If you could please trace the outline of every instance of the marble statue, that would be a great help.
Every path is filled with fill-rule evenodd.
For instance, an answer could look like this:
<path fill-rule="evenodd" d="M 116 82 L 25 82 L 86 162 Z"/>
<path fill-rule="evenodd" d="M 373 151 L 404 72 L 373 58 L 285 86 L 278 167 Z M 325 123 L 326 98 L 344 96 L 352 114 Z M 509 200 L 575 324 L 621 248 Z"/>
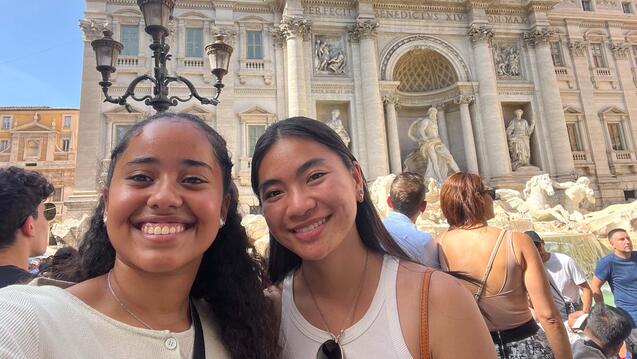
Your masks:
<path fill-rule="evenodd" d="M 515 77 L 520 76 L 520 50 L 515 46 L 506 46 L 500 45 L 495 47 L 495 64 L 496 72 L 497 76 L 506 77 Z"/>
<path fill-rule="evenodd" d="M 349 146 L 350 141 L 350 137 L 341 120 L 340 119 L 340 109 L 333 109 L 331 112 L 331 118 L 325 123 L 336 132 L 339 136 L 346 146 Z"/>
<path fill-rule="evenodd" d="M 538 221 L 551 221 L 556 220 L 562 223 L 569 223 L 571 215 L 561 204 L 553 206 L 549 198 L 555 195 L 555 190 L 553 186 L 553 182 L 547 173 L 535 176 L 528 180 L 522 193 L 518 191 L 510 189 L 498 189 L 497 192 L 501 200 L 501 206 L 509 213 L 520 213 L 520 218 L 524 217 Z"/>
<path fill-rule="evenodd" d="M 419 148 L 410 153 L 404 161 L 404 170 L 421 174 L 426 178 L 434 178 L 436 182 L 441 183 L 451 174 L 460 171 L 453 157 L 447 148 L 442 142 L 439 135 L 437 120 L 437 108 L 431 107 L 428 111 L 427 117 L 418 119 L 412 123 L 408 131 L 408 135 L 411 139 L 419 144 Z"/>
<path fill-rule="evenodd" d="M 581 208 L 584 206 L 594 206 L 596 201 L 594 190 L 590 186 L 590 180 L 586 177 L 579 177 L 575 182 L 569 181 L 560 183 L 553 181 L 553 187 L 564 190 L 564 200 L 563 198 L 564 208 L 572 214 L 576 212 L 579 213 L 586 212 L 586 209 Z"/>
<path fill-rule="evenodd" d="M 534 122 L 528 124 L 526 120 L 522 118 L 523 110 L 519 109 L 514 111 L 515 117 L 510 122 L 506 129 L 506 133 L 508 142 L 512 168 L 513 172 L 522 167 L 530 165 L 530 137 L 534 130 L 535 126 Z"/>

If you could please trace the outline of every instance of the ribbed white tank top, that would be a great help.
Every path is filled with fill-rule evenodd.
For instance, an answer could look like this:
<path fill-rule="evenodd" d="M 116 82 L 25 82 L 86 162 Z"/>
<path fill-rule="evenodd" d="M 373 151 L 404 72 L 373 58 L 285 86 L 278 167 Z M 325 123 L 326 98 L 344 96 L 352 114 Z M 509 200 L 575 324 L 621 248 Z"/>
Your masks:
<path fill-rule="evenodd" d="M 399 260 L 391 256 L 385 254 L 380 279 L 370 307 L 361 319 L 345 330 L 340 341 L 346 359 L 378 358 L 389 359 L 393 358 L 402 359 L 408 359 L 412 358 L 405 343 L 400 326 L 396 296 L 396 283 Z M 280 343 L 283 348 L 283 358 L 314 359 L 319 347 L 322 343 L 331 338 L 329 333 L 312 325 L 304 318 L 295 305 L 293 297 L 293 271 L 283 280 L 282 305 L 282 312 L 280 332 Z"/>

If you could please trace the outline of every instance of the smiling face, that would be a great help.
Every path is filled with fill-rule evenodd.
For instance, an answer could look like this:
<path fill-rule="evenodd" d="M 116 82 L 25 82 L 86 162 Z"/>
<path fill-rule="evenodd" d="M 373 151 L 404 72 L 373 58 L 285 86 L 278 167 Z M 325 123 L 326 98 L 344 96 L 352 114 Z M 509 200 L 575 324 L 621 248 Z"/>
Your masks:
<path fill-rule="evenodd" d="M 305 260 L 322 260 L 346 241 L 360 240 L 355 223 L 357 208 L 357 200 L 361 200 L 362 179 L 358 165 L 349 170 L 338 155 L 327 147 L 313 141 L 298 137 L 283 137 L 271 147 L 265 155 L 258 169 L 259 187 L 259 196 L 262 202 L 263 213 L 271 232 L 278 242 Z"/>
<path fill-rule="evenodd" d="M 125 151 L 118 157 L 108 191 L 104 195 L 108 236 L 117 254 L 117 260 L 137 269 L 150 272 L 169 272 L 188 266 L 198 267 L 204 253 L 215 239 L 220 226 L 219 219 L 226 217 L 228 200 L 223 194 L 223 176 L 210 144 L 204 134 L 192 124 L 170 120 L 158 120 L 147 125 L 137 134 L 132 136 Z"/>

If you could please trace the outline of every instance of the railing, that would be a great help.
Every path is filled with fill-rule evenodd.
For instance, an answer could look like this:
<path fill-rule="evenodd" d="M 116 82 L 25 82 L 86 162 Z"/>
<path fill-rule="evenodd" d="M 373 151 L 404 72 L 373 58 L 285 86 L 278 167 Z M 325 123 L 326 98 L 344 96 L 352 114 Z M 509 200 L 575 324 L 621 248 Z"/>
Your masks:
<path fill-rule="evenodd" d="M 241 60 L 241 68 L 242 70 L 255 71 L 262 71 L 265 69 L 265 65 L 264 60 L 258 59 L 254 59 L 256 60 Z"/>
<path fill-rule="evenodd" d="M 117 67 L 135 67 L 139 66 L 139 58 L 136 56 L 120 56 L 117 60 Z"/>
<path fill-rule="evenodd" d="M 563 76 L 568 76 L 568 68 L 566 67 L 555 67 L 555 72 L 558 77 Z"/>
<path fill-rule="evenodd" d="M 611 159 L 614 161 L 624 162 L 633 160 L 633 153 L 630 151 L 623 150 L 617 151 L 614 150 L 609 152 L 611 152 Z"/>
<path fill-rule="evenodd" d="M 612 77 L 612 70 L 609 68 L 603 68 L 599 67 L 601 68 L 593 68 L 593 75 L 597 77 Z"/>
<path fill-rule="evenodd" d="M 204 60 L 201 58 L 185 58 L 183 61 L 183 67 L 188 68 L 203 68 L 204 66 Z"/>
<path fill-rule="evenodd" d="M 588 161 L 588 157 L 585 151 L 574 151 L 572 152 L 573 158 L 573 160 L 577 162 L 586 162 Z"/>

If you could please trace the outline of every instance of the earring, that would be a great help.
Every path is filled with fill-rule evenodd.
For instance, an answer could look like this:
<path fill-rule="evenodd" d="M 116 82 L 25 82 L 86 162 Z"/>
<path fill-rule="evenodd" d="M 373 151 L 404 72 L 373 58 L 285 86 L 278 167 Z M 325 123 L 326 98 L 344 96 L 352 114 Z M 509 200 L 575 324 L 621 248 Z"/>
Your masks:
<path fill-rule="evenodd" d="M 361 202 L 361 204 L 364 200 L 364 191 L 363 189 L 359 189 L 359 202 Z"/>
<path fill-rule="evenodd" d="M 107 222 L 107 216 L 105 213 L 103 216 L 103 222 L 105 226 Z"/>
<path fill-rule="evenodd" d="M 219 223 L 220 223 L 220 227 L 223 227 L 225 224 L 225 220 L 222 218 L 220 218 Z"/>

